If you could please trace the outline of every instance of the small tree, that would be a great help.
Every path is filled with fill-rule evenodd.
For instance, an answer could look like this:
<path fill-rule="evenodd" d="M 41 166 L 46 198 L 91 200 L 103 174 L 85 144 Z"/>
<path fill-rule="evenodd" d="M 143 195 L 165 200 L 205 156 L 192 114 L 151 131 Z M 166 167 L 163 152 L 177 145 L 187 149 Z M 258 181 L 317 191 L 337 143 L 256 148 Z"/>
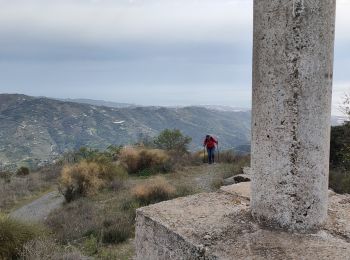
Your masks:
<path fill-rule="evenodd" d="M 342 105 L 340 107 L 340 111 L 347 117 L 347 121 L 350 121 L 350 94 L 345 94 L 344 98 L 343 99 Z"/>
<path fill-rule="evenodd" d="M 164 129 L 156 138 L 154 142 L 157 147 L 158 148 L 170 151 L 174 151 L 182 153 L 187 153 L 188 151 L 188 146 L 192 139 L 191 137 L 183 135 L 180 130 L 176 129 L 170 130 L 172 129 Z"/>
<path fill-rule="evenodd" d="M 350 94 L 345 94 L 342 105 L 340 109 L 344 114 L 347 118 L 344 124 L 340 126 L 336 126 L 332 127 L 331 132 L 330 155 L 330 160 L 332 167 L 341 168 L 348 170 L 350 169 Z"/>

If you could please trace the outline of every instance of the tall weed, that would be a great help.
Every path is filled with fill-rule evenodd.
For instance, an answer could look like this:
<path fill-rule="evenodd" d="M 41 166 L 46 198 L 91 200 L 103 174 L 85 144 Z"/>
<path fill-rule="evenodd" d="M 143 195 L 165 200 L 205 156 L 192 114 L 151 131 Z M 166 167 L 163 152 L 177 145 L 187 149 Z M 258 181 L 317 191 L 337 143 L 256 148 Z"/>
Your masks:
<path fill-rule="evenodd" d="M 19 257 L 22 249 L 25 244 L 30 241 L 43 234 L 44 234 L 44 230 L 40 227 L 35 225 L 26 224 L 17 220 L 8 217 L 0 214 L 0 259 L 14 259 Z"/>

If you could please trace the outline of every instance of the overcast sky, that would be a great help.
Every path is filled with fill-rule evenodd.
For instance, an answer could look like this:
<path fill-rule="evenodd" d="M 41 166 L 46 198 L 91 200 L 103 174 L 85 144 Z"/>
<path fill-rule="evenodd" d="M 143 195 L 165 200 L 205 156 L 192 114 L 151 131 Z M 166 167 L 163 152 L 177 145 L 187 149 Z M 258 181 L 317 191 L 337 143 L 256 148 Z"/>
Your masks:
<path fill-rule="evenodd" d="M 68 98 L 87 98 L 147 105 L 174 105 L 207 104 L 227 105 L 239 107 L 249 107 L 251 100 L 252 6 L 252 0 L 49 0 L 0 0 L 0 93 L 22 93 L 37 96 Z M 334 104 L 339 103 L 339 97 L 350 88 L 350 0 L 338 0 L 335 65 Z"/>

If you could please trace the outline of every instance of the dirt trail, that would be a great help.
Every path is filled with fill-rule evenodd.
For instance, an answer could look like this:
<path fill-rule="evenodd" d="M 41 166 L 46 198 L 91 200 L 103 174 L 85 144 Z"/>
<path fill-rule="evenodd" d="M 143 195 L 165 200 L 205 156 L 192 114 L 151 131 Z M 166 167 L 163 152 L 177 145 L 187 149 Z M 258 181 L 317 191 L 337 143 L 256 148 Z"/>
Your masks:
<path fill-rule="evenodd" d="M 24 221 L 29 222 L 40 222 L 45 220 L 50 213 L 52 211 L 62 206 L 63 201 L 64 203 L 64 198 L 57 190 L 52 192 L 48 193 L 28 204 L 10 213 L 10 217 Z"/>
<path fill-rule="evenodd" d="M 201 166 L 189 167 L 182 171 L 175 174 L 171 179 L 173 183 L 181 184 L 185 184 L 194 188 L 202 192 L 211 192 L 217 190 L 213 185 L 213 181 L 216 179 L 220 179 L 222 173 L 227 171 L 222 164 L 214 164 L 210 165 L 206 164 Z"/>

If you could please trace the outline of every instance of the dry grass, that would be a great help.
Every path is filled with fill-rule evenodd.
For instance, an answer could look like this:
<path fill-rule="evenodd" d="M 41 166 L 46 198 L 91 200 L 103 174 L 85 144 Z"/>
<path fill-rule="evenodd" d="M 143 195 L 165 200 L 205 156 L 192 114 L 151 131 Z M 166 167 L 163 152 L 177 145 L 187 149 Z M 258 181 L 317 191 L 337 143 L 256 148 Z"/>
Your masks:
<path fill-rule="evenodd" d="M 127 173 L 119 166 L 110 162 L 106 162 L 102 163 L 82 161 L 78 163 L 71 165 L 66 165 L 63 169 L 61 174 L 60 183 L 60 188 L 67 202 L 69 202 L 82 196 L 90 196 L 95 194 L 103 187 L 105 187 L 109 184 L 115 188 L 119 187 L 121 182 L 127 177 Z"/>
<path fill-rule="evenodd" d="M 63 248 L 57 244 L 55 242 L 52 238 L 48 237 L 40 237 L 40 238 L 32 240 L 25 244 L 22 251 L 20 255 L 20 259 L 25 260 L 44 260 L 42 259 L 49 260 L 82 260 L 87 258 L 83 257 L 79 251 L 73 247 L 69 247 Z"/>
<path fill-rule="evenodd" d="M 218 158 L 220 163 L 235 163 L 237 161 L 237 157 L 234 152 L 233 150 L 226 150 L 221 152 L 220 151 L 219 157 L 220 158 Z"/>
<path fill-rule="evenodd" d="M 129 147 L 124 147 L 121 151 L 119 159 L 128 171 L 130 173 L 139 173 L 143 171 L 148 169 L 155 172 L 159 171 L 160 172 L 165 172 L 169 170 L 169 163 L 170 158 L 166 152 L 162 150 L 156 149 L 134 148 L 136 147 L 127 146 Z"/>
<path fill-rule="evenodd" d="M 125 241 L 133 235 L 134 231 L 134 219 L 129 216 L 127 215 L 129 214 L 125 214 L 121 213 L 112 215 L 113 216 L 107 217 L 105 218 L 102 224 L 103 224 L 102 231 L 102 235 L 101 239 L 103 243 L 108 244 L 116 244 L 121 243 Z"/>
<path fill-rule="evenodd" d="M 38 226 L 26 224 L 16 220 L 8 218 L 7 216 L 0 215 L 0 259 L 16 259 L 20 254 L 24 244 L 44 233 L 43 229 Z"/>
<path fill-rule="evenodd" d="M 135 254 L 134 249 L 134 244 L 131 240 L 127 242 L 123 243 L 117 245 L 113 247 L 108 247 L 101 249 L 99 253 L 98 254 L 97 259 L 106 260 L 112 260 L 110 259 L 117 260 L 123 260 L 134 259 Z"/>
<path fill-rule="evenodd" d="M 12 175 L 7 176 L 3 178 L 0 178 L 0 208 L 5 211 L 6 211 L 12 208 L 17 204 L 22 201 L 29 198 L 46 191 L 53 185 L 52 181 L 47 180 L 45 174 L 37 173 L 33 173 L 25 177 L 19 177 Z"/>
<path fill-rule="evenodd" d="M 123 242 L 134 235 L 134 214 L 135 208 L 124 210 L 120 208 L 116 209 L 107 204 L 102 204 L 99 202 L 95 202 L 87 198 L 82 198 L 66 205 L 62 208 L 53 212 L 47 219 L 46 224 L 53 232 L 57 240 L 63 244 L 78 244 L 85 241 L 84 250 L 89 255 L 97 253 L 103 244 L 117 244 Z M 118 200 L 121 195 L 116 195 Z M 113 201 L 113 205 L 119 201 Z"/>
<path fill-rule="evenodd" d="M 135 186 L 132 190 L 132 193 L 135 199 L 139 201 L 142 205 L 146 205 L 166 200 L 173 198 L 176 194 L 176 188 L 167 181 L 164 177 L 158 176 L 157 177 L 146 181 L 146 182 Z"/>
<path fill-rule="evenodd" d="M 102 220 L 99 211 L 99 207 L 93 202 L 85 198 L 83 198 L 78 200 L 71 203 L 67 204 L 62 208 L 54 211 L 50 214 L 45 223 L 53 232 L 58 241 L 64 244 L 72 242 L 82 238 L 91 234 L 99 234 Z"/>
<path fill-rule="evenodd" d="M 25 260 L 38 259 L 52 259 L 54 258 L 56 254 L 59 250 L 58 246 L 55 244 L 53 240 L 46 238 L 39 238 L 30 241 L 25 244 L 24 245 L 21 254 L 21 259 Z"/>

